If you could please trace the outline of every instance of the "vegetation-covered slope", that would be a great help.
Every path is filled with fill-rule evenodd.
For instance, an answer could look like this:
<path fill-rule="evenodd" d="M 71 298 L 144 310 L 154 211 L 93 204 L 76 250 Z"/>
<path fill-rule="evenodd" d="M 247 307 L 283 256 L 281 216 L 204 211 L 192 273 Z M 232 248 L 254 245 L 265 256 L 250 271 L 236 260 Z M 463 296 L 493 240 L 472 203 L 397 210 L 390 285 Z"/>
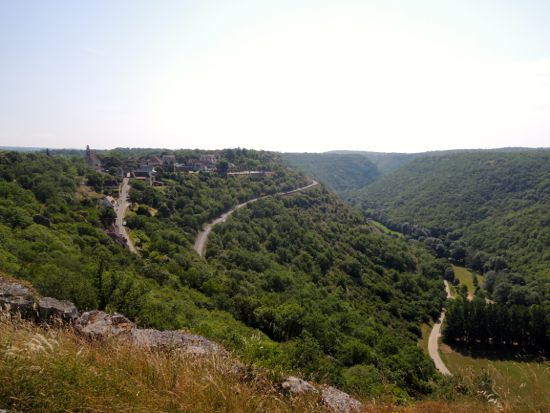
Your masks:
<path fill-rule="evenodd" d="M 435 157 L 425 156 L 412 161 L 396 172 L 380 179 L 354 195 L 368 215 L 380 220 L 392 229 L 400 231 L 421 241 L 437 255 L 485 274 L 483 288 L 472 304 L 464 298 L 454 302 L 449 311 L 446 333 L 447 340 L 513 347 L 544 355 L 548 348 L 550 330 L 550 150 L 525 151 L 507 151 L 464 152 Z M 485 293 L 496 303 L 486 304 Z"/>
<path fill-rule="evenodd" d="M 406 164 L 416 158 L 425 155 L 422 153 L 388 153 L 380 152 L 358 151 L 346 151 L 332 151 L 327 153 L 332 154 L 337 154 L 350 156 L 357 155 L 363 156 L 370 160 L 378 169 L 381 175 L 386 175 L 399 169 Z"/>
<path fill-rule="evenodd" d="M 408 245 L 404 241 L 375 233 L 359 214 L 325 191 L 314 189 L 289 197 L 260 201 L 240 211 L 227 223 L 216 228 L 207 253 L 209 261 L 224 270 L 217 287 L 222 302 L 236 317 L 261 330 L 274 340 L 285 343 L 283 352 L 297 355 L 288 361 L 289 365 L 320 381 L 325 375 L 333 382 L 340 382 L 359 392 L 381 391 L 384 385 L 394 384 L 418 392 L 425 392 L 434 368 L 430 362 L 425 362 L 416 345 L 420 324 L 436 317 L 444 296 L 440 278 L 446 268 L 421 249 Z"/>
<path fill-rule="evenodd" d="M 152 351 L 132 346 L 125 341 L 115 339 L 101 342 L 91 342 L 67 329 L 55 328 L 43 328 L 21 320 L 6 317 L 5 313 L 0 313 L 0 408 L 12 412 L 36 412 L 43 413 L 77 411 L 159 413 L 163 412 L 206 413 L 221 411 L 229 413 L 261 412 L 304 412 L 319 413 L 332 411 L 319 401 L 319 395 L 290 395 L 282 391 L 276 373 L 255 369 L 235 370 L 232 358 L 207 357 L 199 358 L 178 352 Z M 447 401 L 426 401 L 405 405 L 366 401 L 361 412 L 370 413 L 427 413 L 495 412 L 488 404 L 471 397 L 479 387 L 471 382 L 467 395 L 449 402 L 449 393 L 442 391 Z"/>
<path fill-rule="evenodd" d="M 411 231 L 412 226 L 429 230 L 427 235 L 446 236 L 451 240 L 463 240 L 470 248 L 505 257 L 512 267 L 530 274 L 547 274 L 550 267 L 550 166 L 550 151 L 534 151 L 524 153 L 483 152 L 465 153 L 443 156 L 418 158 L 395 173 L 381 179 L 357 194 L 357 199 L 368 213 L 381 219 L 391 227 L 395 227 L 398 222 L 404 232 Z"/>
<path fill-rule="evenodd" d="M 209 244 L 207 260 L 200 259 L 190 246 L 197 231 L 208 219 L 240 201 L 301 186 L 308 179 L 283 165 L 276 155 L 251 151 L 218 152 L 220 158 L 242 168 L 264 166 L 274 174 L 243 176 L 230 176 L 215 173 L 192 174 L 160 168 L 157 178 L 164 186 L 146 186 L 132 180 L 131 198 L 135 203 L 127 220 L 132 237 L 138 240 L 139 257 L 114 243 L 103 231 L 113 217 L 98 201 L 106 192 L 117 192 L 115 176 L 87 171 L 80 157 L 0 153 L 0 270 L 32 282 L 43 294 L 74 301 L 81 309 L 100 308 L 123 313 L 141 325 L 164 329 L 184 328 L 216 340 L 238 352 L 243 358 L 276 368 L 300 372 L 363 395 L 429 393 L 435 375 L 432 363 L 419 352 L 415 345 L 420 323 L 436 315 L 444 296 L 439 278 L 445 267 L 422 249 L 373 230 L 361 216 L 321 189 L 282 198 L 268 198 L 241 210 L 216 232 Z M 104 163 L 114 162 L 112 153 L 99 154 Z M 129 163 L 135 155 L 130 151 L 118 160 Z"/>
<path fill-rule="evenodd" d="M 359 189 L 372 182 L 379 176 L 378 168 L 366 157 L 360 154 L 317 153 L 284 153 L 283 159 L 309 176 L 311 176 L 323 183 L 329 188 L 342 196 L 346 196 L 348 192 Z"/>

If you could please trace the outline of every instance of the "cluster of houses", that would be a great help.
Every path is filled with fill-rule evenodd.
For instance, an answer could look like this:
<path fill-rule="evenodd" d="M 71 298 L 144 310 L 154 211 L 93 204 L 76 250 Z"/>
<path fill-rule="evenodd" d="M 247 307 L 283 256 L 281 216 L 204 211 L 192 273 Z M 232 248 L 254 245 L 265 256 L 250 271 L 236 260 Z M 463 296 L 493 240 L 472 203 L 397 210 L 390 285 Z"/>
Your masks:
<path fill-rule="evenodd" d="M 155 180 L 156 168 L 167 166 L 174 171 L 188 172 L 192 173 L 203 172 L 215 172 L 218 159 L 217 155 L 207 154 L 203 154 L 197 159 L 190 159 L 183 163 L 178 163 L 174 155 L 150 156 L 140 163 L 140 167 L 130 172 L 130 176 L 133 178 L 145 181 L 152 185 L 163 185 L 162 182 Z"/>
<path fill-rule="evenodd" d="M 163 183 L 154 179 L 157 173 L 157 168 L 162 167 L 168 167 L 168 170 L 193 173 L 204 172 L 214 172 L 217 170 L 218 156 L 213 154 L 202 154 L 197 158 L 189 158 L 182 162 L 178 162 L 176 156 L 172 154 L 165 154 L 160 156 L 152 155 L 140 160 L 139 167 L 126 172 L 121 169 L 121 175 L 126 176 L 143 181 L 151 185 L 161 186 Z M 91 151 L 89 145 L 86 148 L 85 160 L 87 166 L 99 172 L 102 171 L 102 164 L 96 154 Z"/>

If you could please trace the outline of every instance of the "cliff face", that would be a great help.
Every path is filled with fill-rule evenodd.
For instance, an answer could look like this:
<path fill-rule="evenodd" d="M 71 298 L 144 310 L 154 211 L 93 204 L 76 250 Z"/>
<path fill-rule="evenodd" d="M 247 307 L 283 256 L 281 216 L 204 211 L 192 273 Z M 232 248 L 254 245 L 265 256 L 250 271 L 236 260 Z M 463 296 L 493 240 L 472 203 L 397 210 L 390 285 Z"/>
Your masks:
<path fill-rule="evenodd" d="M 80 335 L 91 340 L 101 340 L 112 338 L 124 340 L 137 347 L 181 352 L 187 355 L 199 357 L 204 356 L 213 356 L 231 359 L 234 371 L 245 371 L 245 366 L 237 360 L 233 360 L 228 352 L 220 345 L 211 341 L 204 337 L 177 331 L 161 331 L 153 329 L 140 329 L 131 321 L 119 313 L 111 314 L 96 310 L 81 313 L 73 303 L 49 297 L 39 297 L 33 289 L 16 281 L 0 276 L 0 309 L 37 323 L 55 325 L 63 325 L 71 328 Z M 287 377 L 280 385 L 281 393 L 288 395 L 297 395 L 310 394 L 318 399 L 328 410 L 336 412 L 350 412 L 359 410 L 362 404 L 349 395 L 331 386 L 317 386 L 296 377 Z"/>

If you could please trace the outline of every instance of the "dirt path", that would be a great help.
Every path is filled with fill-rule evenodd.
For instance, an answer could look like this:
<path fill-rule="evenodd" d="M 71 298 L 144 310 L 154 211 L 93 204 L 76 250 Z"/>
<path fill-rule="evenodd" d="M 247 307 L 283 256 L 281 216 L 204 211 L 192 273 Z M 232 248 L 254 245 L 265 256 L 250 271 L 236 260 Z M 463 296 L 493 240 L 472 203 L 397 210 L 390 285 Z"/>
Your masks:
<path fill-rule="evenodd" d="M 137 254 L 137 251 L 130 238 L 128 234 L 124 225 L 123 226 L 126 211 L 129 205 L 128 201 L 129 189 L 129 178 L 123 178 L 123 180 L 117 203 L 115 207 L 115 211 L 117 216 L 116 221 L 116 227 L 117 233 L 121 236 L 126 239 L 126 244 L 131 253 Z"/>
<path fill-rule="evenodd" d="M 283 192 L 272 195 L 267 195 L 249 200 L 238 205 L 223 214 L 206 225 L 202 231 L 197 236 L 194 245 L 194 250 L 202 257 L 204 257 L 206 250 L 206 246 L 209 234 L 214 226 L 227 220 L 229 216 L 239 209 L 249 204 L 271 196 L 283 196 L 306 190 L 319 184 L 314 180 L 309 184 L 291 191 Z"/>
<path fill-rule="evenodd" d="M 445 308 L 441 313 L 439 318 L 434 325 L 430 334 L 428 344 L 428 351 L 430 356 L 434 362 L 437 370 L 442 374 L 448 376 L 452 375 L 448 369 L 443 362 L 440 356 L 438 346 L 438 341 L 441 335 L 441 327 L 445 317 Z M 449 284 L 445 279 L 445 289 L 447 294 L 447 298 L 452 298 Z"/>

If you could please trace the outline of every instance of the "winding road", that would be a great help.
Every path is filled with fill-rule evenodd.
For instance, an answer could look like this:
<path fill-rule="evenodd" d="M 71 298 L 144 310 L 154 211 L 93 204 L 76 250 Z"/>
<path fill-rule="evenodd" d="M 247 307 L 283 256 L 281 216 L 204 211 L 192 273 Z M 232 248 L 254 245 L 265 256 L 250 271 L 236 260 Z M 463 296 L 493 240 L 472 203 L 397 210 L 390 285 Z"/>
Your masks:
<path fill-rule="evenodd" d="M 438 341 L 441 335 L 441 327 L 445 317 L 445 309 L 443 309 L 438 320 L 435 323 L 430 334 L 428 344 L 428 348 L 429 356 L 431 357 L 435 364 L 436 369 L 442 374 L 448 376 L 452 375 L 451 373 L 443 362 L 440 356 L 438 346 Z M 449 282 L 445 280 L 444 282 L 447 295 L 447 298 L 452 298 Z"/>
<path fill-rule="evenodd" d="M 236 206 L 230 210 L 224 213 L 206 225 L 202 231 L 198 233 L 194 245 L 194 250 L 202 257 L 204 257 L 206 250 L 206 246 L 209 234 L 214 226 L 227 220 L 229 216 L 239 209 L 253 202 L 273 196 L 281 196 L 290 195 L 298 192 L 303 191 L 318 185 L 317 181 L 313 180 L 310 184 L 290 191 L 277 193 L 272 195 L 267 195 L 252 199 L 242 203 Z"/>
<path fill-rule="evenodd" d="M 130 252 L 137 254 L 137 251 L 130 238 L 128 234 L 124 225 L 124 220 L 126 211 L 129 205 L 128 203 L 129 187 L 129 178 L 125 177 L 123 180 L 117 202 L 115 206 L 116 217 L 116 229 L 118 234 L 126 240 L 126 244 Z"/>

